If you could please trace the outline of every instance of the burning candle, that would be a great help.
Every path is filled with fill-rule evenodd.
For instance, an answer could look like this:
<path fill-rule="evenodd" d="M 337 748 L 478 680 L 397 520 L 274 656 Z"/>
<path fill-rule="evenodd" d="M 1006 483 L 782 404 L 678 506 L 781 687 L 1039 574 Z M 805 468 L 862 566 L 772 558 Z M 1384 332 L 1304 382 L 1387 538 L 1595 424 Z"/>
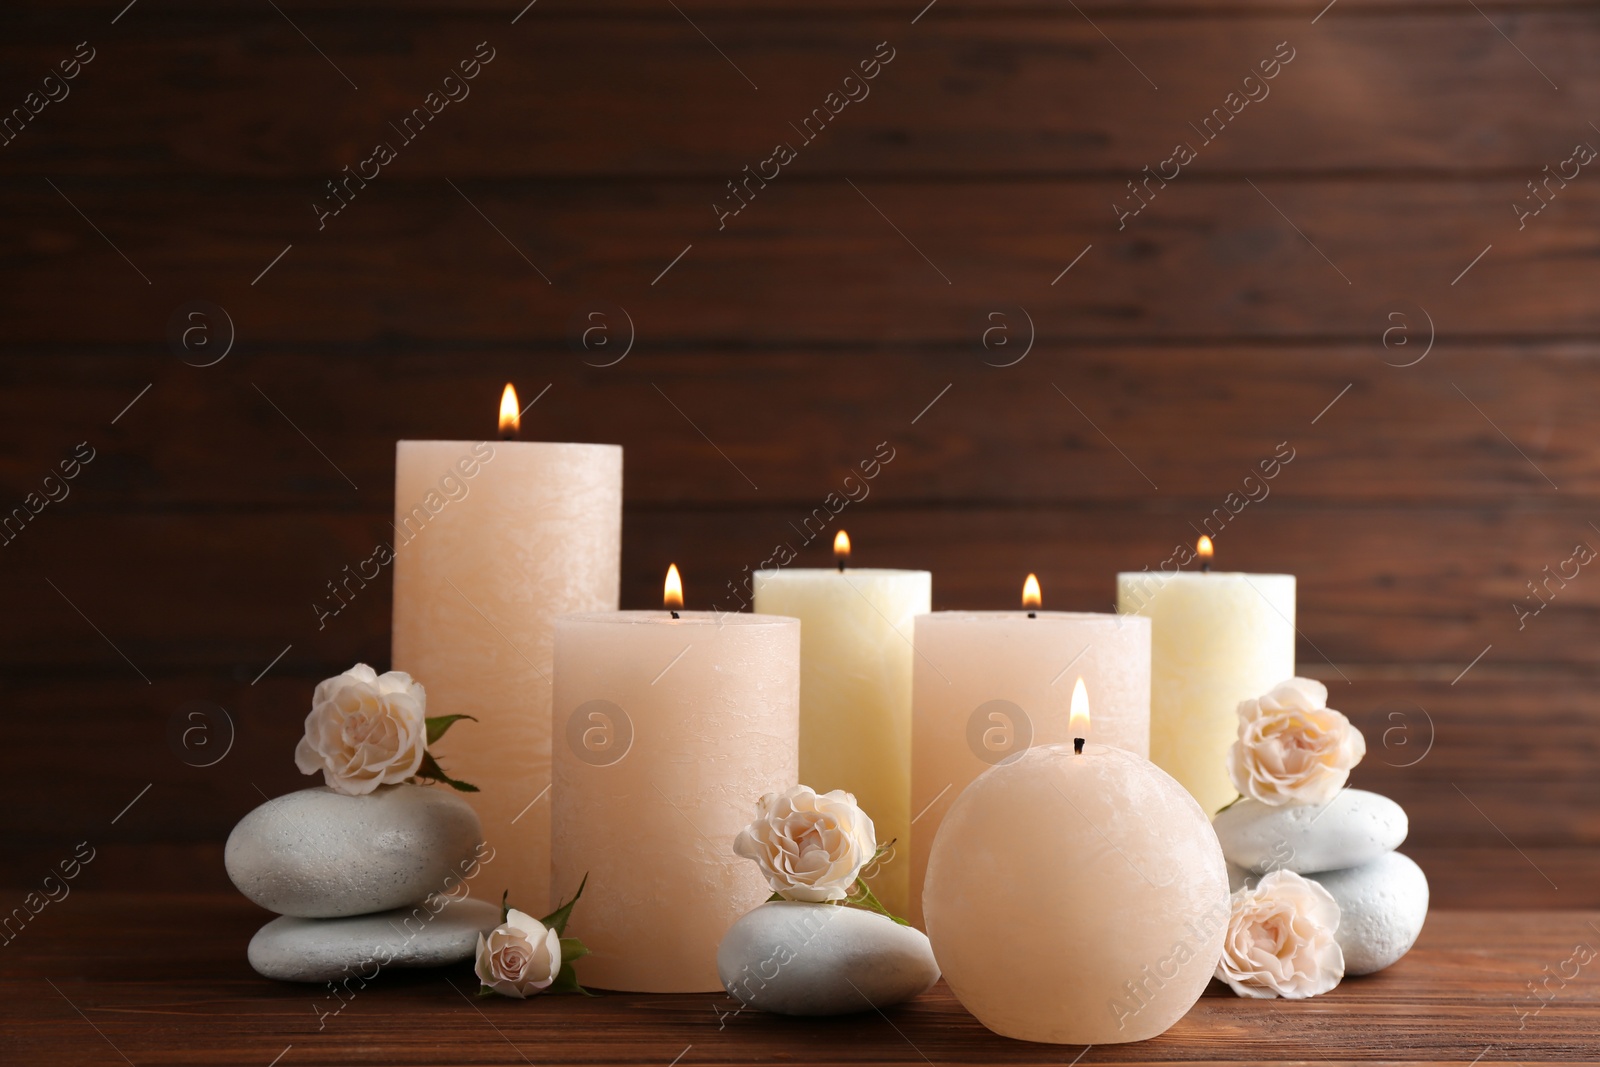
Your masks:
<path fill-rule="evenodd" d="M 430 715 L 469 714 L 479 721 L 456 728 L 432 747 L 453 776 L 477 785 L 481 792 L 465 795 L 479 815 L 487 842 L 494 849 L 493 876 L 474 882 L 474 891 L 497 900 L 505 889 L 529 911 L 542 915 L 549 902 L 550 681 L 555 617 L 566 612 L 615 609 L 618 599 L 621 519 L 622 449 L 617 445 L 506 441 L 400 441 L 397 445 L 392 663 L 415 677 L 426 689 Z M 516 394 L 509 383 L 502 394 L 500 429 L 502 438 L 515 438 L 521 429 Z"/>
<path fill-rule="evenodd" d="M 1090 735 L 1088 692 L 1079 679 L 1073 698 L 1073 744 L 1041 745 L 984 772 L 953 802 L 932 846 L 924 898 L 927 932 L 938 963 L 954 995 L 986 1026 L 1005 1037 L 1063 1044 L 1109 1044 L 1147 1039 L 1165 1031 L 1192 1007 L 1209 982 L 1220 954 L 1230 908 L 1225 859 L 1206 815 L 1181 784 L 1134 752 L 1084 741 Z"/>
<path fill-rule="evenodd" d="M 1202 572 L 1131 572 L 1118 575 L 1118 611 L 1140 615 L 1151 620 L 1152 661 L 1150 758 L 1185 786 L 1211 815 L 1238 797 L 1226 769 L 1226 755 L 1238 732 L 1237 705 L 1295 675 L 1296 578 L 1291 575 L 1210 572 L 1214 545 L 1203 535 L 1196 546 Z"/>
<path fill-rule="evenodd" d="M 1148 752 L 1150 720 L 1150 626 L 1145 619 L 1106 614 L 1043 611 L 1038 579 L 1031 573 L 1023 586 L 1023 611 L 944 611 L 919 616 L 915 623 L 913 675 L 913 725 L 911 915 L 915 922 L 921 915 L 920 898 L 932 842 L 947 811 L 965 787 L 989 767 L 1016 757 L 1033 745 L 1068 742 L 1069 705 L 1075 677 L 1083 677 L 1100 702 L 1092 740 L 1144 756 Z"/>
<path fill-rule="evenodd" d="M 732 924 L 771 894 L 757 866 L 733 854 L 732 845 L 761 795 L 798 783 L 801 623 L 789 617 L 682 610 L 682 587 L 674 565 L 665 588 L 663 610 L 573 614 L 557 620 L 555 640 L 555 767 L 552 875 L 556 892 L 570 894 L 587 874 L 587 889 L 568 930 L 593 951 L 583 964 L 583 981 L 594 988 L 646 992 L 718 992 L 722 989 L 715 961 L 717 946 Z"/>
<path fill-rule="evenodd" d="M 875 894 L 890 910 L 903 915 L 909 904 L 909 853 L 911 780 L 913 619 L 930 609 L 931 575 L 928 571 L 848 567 L 852 544 L 843 529 L 835 537 L 835 568 L 761 570 L 754 574 L 754 611 L 801 619 L 801 719 L 799 781 L 821 792 L 840 788 L 852 793 L 874 822 L 880 844 L 897 841 L 896 854 L 878 864 L 867 879 Z"/>

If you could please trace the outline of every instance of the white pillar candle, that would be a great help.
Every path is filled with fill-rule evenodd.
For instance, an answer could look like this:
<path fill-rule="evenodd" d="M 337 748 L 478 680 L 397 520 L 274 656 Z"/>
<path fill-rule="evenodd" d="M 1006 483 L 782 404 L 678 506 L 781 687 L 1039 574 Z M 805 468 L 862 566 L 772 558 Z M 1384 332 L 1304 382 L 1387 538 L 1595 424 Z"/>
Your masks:
<path fill-rule="evenodd" d="M 552 649 L 555 616 L 569 612 L 614 609 L 618 603 L 621 515 L 622 451 L 619 446 L 533 442 L 400 441 L 397 445 L 392 663 L 425 686 L 429 715 L 469 714 L 479 721 L 458 724 L 432 748 L 449 775 L 478 786 L 481 792 L 464 795 L 478 813 L 495 858 L 472 892 L 498 901 L 504 889 L 527 911 L 542 915 L 549 904 Z"/>
<path fill-rule="evenodd" d="M 1150 618 L 1152 626 L 1152 673 L 1150 758 L 1187 788 L 1209 816 L 1238 797 L 1226 770 L 1226 753 L 1237 736 L 1237 705 L 1295 675 L 1296 578 L 1292 575 L 1203 572 L 1142 572 L 1118 574 L 1118 610 Z M 1202 559 L 1209 545 L 1202 543 Z"/>
<path fill-rule="evenodd" d="M 1150 721 L 1150 627 L 1147 621 L 1114 614 L 1025 611 L 947 611 L 918 616 L 915 625 L 912 815 L 911 918 L 919 922 L 921 893 L 932 843 L 945 814 L 964 789 L 985 770 L 1035 745 L 1067 742 L 1071 695 L 1080 676 L 1096 697 L 1091 739 L 1144 756 L 1148 753 Z"/>
<path fill-rule="evenodd" d="M 732 853 L 734 839 L 752 817 L 759 797 L 797 784 L 801 624 L 780 616 L 658 610 L 571 615 L 558 620 L 555 647 L 555 769 L 552 874 L 555 893 L 569 896 L 587 874 L 587 888 L 567 930 L 593 950 L 580 967 L 583 981 L 594 988 L 646 992 L 721 992 L 715 957 L 719 942 L 735 921 L 771 895 L 757 865 Z"/>
<path fill-rule="evenodd" d="M 754 576 L 754 611 L 801 619 L 801 716 L 799 781 L 821 792 L 839 788 L 851 792 L 874 823 L 880 846 L 896 841 L 895 852 L 876 867 L 867 881 L 880 901 L 895 914 L 904 915 L 909 905 L 909 872 L 913 618 L 930 610 L 931 574 L 926 571 L 859 568 L 757 570 Z M 848 559 L 849 541 L 841 530 L 835 549 Z"/>

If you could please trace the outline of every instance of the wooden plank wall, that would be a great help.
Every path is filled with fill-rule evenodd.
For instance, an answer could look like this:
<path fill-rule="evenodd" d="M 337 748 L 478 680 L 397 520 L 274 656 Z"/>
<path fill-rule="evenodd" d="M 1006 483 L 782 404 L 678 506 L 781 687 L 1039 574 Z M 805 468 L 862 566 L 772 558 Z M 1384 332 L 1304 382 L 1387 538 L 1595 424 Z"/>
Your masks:
<path fill-rule="evenodd" d="M 1529 593 L 1583 544 L 1600 549 L 1600 441 L 1591 414 L 1600 379 L 1600 183 L 1576 146 L 1600 146 L 1600 12 L 1576 1 L 1190 0 L 1115 3 L 655 0 L 356 3 L 27 3 L 0 12 L 0 109 L 58 95 L 0 145 L 0 510 L 12 508 L 85 441 L 95 457 L 0 553 L 0 692 L 9 739 L 5 879 L 24 883 L 85 837 L 112 852 L 92 877 L 169 889 L 222 886 L 219 842 L 244 810 L 301 782 L 288 757 L 314 681 L 359 659 L 387 662 L 388 586 L 376 582 L 319 631 L 312 603 L 387 532 L 395 438 L 487 436 L 503 380 L 534 397 L 529 436 L 626 445 L 625 604 L 653 604 L 668 559 L 684 567 L 691 606 L 710 606 L 885 441 L 896 457 L 843 516 L 863 563 L 933 568 L 936 607 L 1010 606 L 1026 570 L 1041 574 L 1048 606 L 1107 610 L 1115 571 L 1159 564 L 1286 442 L 1295 457 L 1218 536 L 1221 566 L 1300 575 L 1300 662 L 1366 730 L 1373 752 L 1355 780 L 1402 800 L 1439 903 L 1571 907 L 1600 903 L 1595 644 L 1600 582 L 1589 570 Z M 222 763 L 193 768 L 172 736 L 195 700 L 226 708 L 238 736 Z M 473 55 L 493 57 L 409 141 L 395 127 Z M 328 188 L 383 142 L 395 157 L 331 199 Z M 213 306 L 185 349 L 171 323 L 198 300 Z M 801 123 L 846 89 L 860 97 L 808 130 Z M 92 57 L 64 87 L 43 79 L 76 54 Z M 876 55 L 875 78 L 844 82 Z"/>

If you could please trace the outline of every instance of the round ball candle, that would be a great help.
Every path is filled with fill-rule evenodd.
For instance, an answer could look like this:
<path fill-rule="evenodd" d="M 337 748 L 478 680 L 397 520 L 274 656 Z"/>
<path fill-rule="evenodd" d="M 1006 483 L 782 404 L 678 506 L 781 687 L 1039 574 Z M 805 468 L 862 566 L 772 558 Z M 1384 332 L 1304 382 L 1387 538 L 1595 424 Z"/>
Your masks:
<path fill-rule="evenodd" d="M 1118 575 L 1118 610 L 1151 620 L 1152 658 L 1150 758 L 1185 786 L 1208 814 L 1214 814 L 1238 796 L 1226 769 L 1226 753 L 1238 734 L 1237 705 L 1295 675 L 1296 578 L 1291 575 L 1210 572 L 1211 541 L 1203 536 L 1197 549 L 1203 568 L 1200 572 L 1131 572 Z"/>
<path fill-rule="evenodd" d="M 621 536 L 622 450 L 619 446 L 502 440 L 497 442 L 401 441 L 397 445 L 392 663 L 425 686 L 429 715 L 468 714 L 478 721 L 459 724 L 431 748 L 448 774 L 480 788 L 464 796 L 478 813 L 488 845 L 494 849 L 492 875 L 475 881 L 472 892 L 498 901 L 504 889 L 527 911 L 544 915 L 549 899 L 552 644 L 556 615 L 617 608 Z M 518 410 L 510 385 L 502 398 L 502 434 L 516 434 Z"/>
<path fill-rule="evenodd" d="M 957 999 L 990 1029 L 1009 1038 L 1061 1044 L 1109 1044 L 1147 1039 L 1165 1031 L 1194 1005 L 1212 976 L 1220 954 L 1230 909 L 1225 860 L 1205 813 L 1181 785 L 1149 761 L 1126 750 L 1078 741 L 1073 745 L 1045 745 L 986 771 L 955 800 L 932 847 L 924 899 L 927 932 L 938 964 Z"/>
<path fill-rule="evenodd" d="M 1080 676 L 1097 696 L 1092 740 L 1145 756 L 1149 750 L 1151 630 L 1147 620 L 1110 614 L 1042 611 L 1037 579 L 1030 574 L 1024 586 L 1023 611 L 941 611 L 917 617 L 915 628 L 911 857 L 912 921 L 920 922 L 920 899 L 931 846 L 943 818 L 963 789 L 991 766 L 1016 756 L 1033 745 L 1068 742 L 1070 702 L 1075 680 Z"/>
<path fill-rule="evenodd" d="M 821 792 L 839 788 L 850 792 L 873 821 L 880 844 L 898 841 L 901 858 L 909 853 L 911 784 L 913 619 L 930 610 L 931 575 L 928 571 L 847 568 L 851 543 L 843 530 L 835 539 L 836 568 L 762 570 L 754 573 L 754 611 L 801 619 L 801 716 L 799 781 Z M 905 914 L 909 904 L 909 863 L 903 859 L 879 864 L 868 882 L 878 899 L 895 914 Z"/>
<path fill-rule="evenodd" d="M 598 989 L 644 992 L 722 992 L 715 959 L 719 942 L 736 921 L 771 895 L 757 865 L 733 854 L 733 842 L 763 795 L 798 783 L 800 621 L 781 616 L 660 610 L 577 614 L 558 619 L 555 642 L 555 776 L 551 870 L 555 893 L 570 896 L 587 874 L 587 886 L 567 931 L 593 951 L 580 967 L 584 984 Z"/>

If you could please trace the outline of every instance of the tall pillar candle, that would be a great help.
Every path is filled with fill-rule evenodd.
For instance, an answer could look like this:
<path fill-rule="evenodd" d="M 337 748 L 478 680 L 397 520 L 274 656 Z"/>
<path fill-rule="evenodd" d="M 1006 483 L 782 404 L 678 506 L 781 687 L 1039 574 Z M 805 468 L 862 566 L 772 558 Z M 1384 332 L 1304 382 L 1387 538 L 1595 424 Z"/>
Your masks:
<path fill-rule="evenodd" d="M 1146 620 L 1109 614 L 1034 611 L 943 611 L 920 616 L 915 623 L 915 659 L 913 669 L 913 726 L 911 917 L 920 924 L 922 891 L 932 842 L 948 810 L 967 785 L 992 766 L 1013 759 L 1034 746 L 1069 742 L 1069 717 L 1074 686 L 1080 677 L 1096 697 L 1091 740 L 1145 756 L 1149 747 L 1151 628 Z"/>
<path fill-rule="evenodd" d="M 430 715 L 469 714 L 478 721 L 459 724 L 431 748 L 450 775 L 480 787 L 466 797 L 477 812 L 495 857 L 472 891 L 497 901 L 504 889 L 528 911 L 542 914 L 549 900 L 552 648 L 556 615 L 616 608 L 618 600 L 621 516 L 622 448 L 610 445 L 521 442 L 400 441 L 397 448 L 392 662 L 425 686 Z"/>
<path fill-rule="evenodd" d="M 1238 732 L 1237 705 L 1295 675 L 1296 578 L 1292 575 L 1203 572 L 1142 572 L 1118 574 L 1118 610 L 1150 619 L 1152 639 L 1150 759 L 1186 787 L 1210 816 L 1238 796 L 1226 770 L 1226 755 Z"/>
<path fill-rule="evenodd" d="M 683 611 L 676 619 L 664 610 L 570 615 L 557 621 L 555 650 L 555 767 L 552 875 L 556 895 L 570 895 L 587 875 L 587 886 L 568 929 L 593 951 L 582 963 L 583 982 L 595 988 L 644 992 L 721 992 L 715 959 L 718 943 L 736 920 L 771 895 L 758 867 L 732 853 L 734 838 L 750 820 L 759 797 L 797 784 L 801 623 L 792 617 Z"/>
<path fill-rule="evenodd" d="M 925 571 L 843 567 L 850 543 L 841 530 L 836 546 L 842 567 L 758 571 L 754 576 L 754 611 L 801 619 L 801 713 L 799 781 L 821 792 L 840 788 L 852 793 L 874 823 L 879 844 L 898 841 L 893 857 L 879 864 L 867 880 L 881 903 L 902 916 L 909 906 L 910 793 L 911 789 L 913 619 L 930 610 L 931 574 Z"/>

